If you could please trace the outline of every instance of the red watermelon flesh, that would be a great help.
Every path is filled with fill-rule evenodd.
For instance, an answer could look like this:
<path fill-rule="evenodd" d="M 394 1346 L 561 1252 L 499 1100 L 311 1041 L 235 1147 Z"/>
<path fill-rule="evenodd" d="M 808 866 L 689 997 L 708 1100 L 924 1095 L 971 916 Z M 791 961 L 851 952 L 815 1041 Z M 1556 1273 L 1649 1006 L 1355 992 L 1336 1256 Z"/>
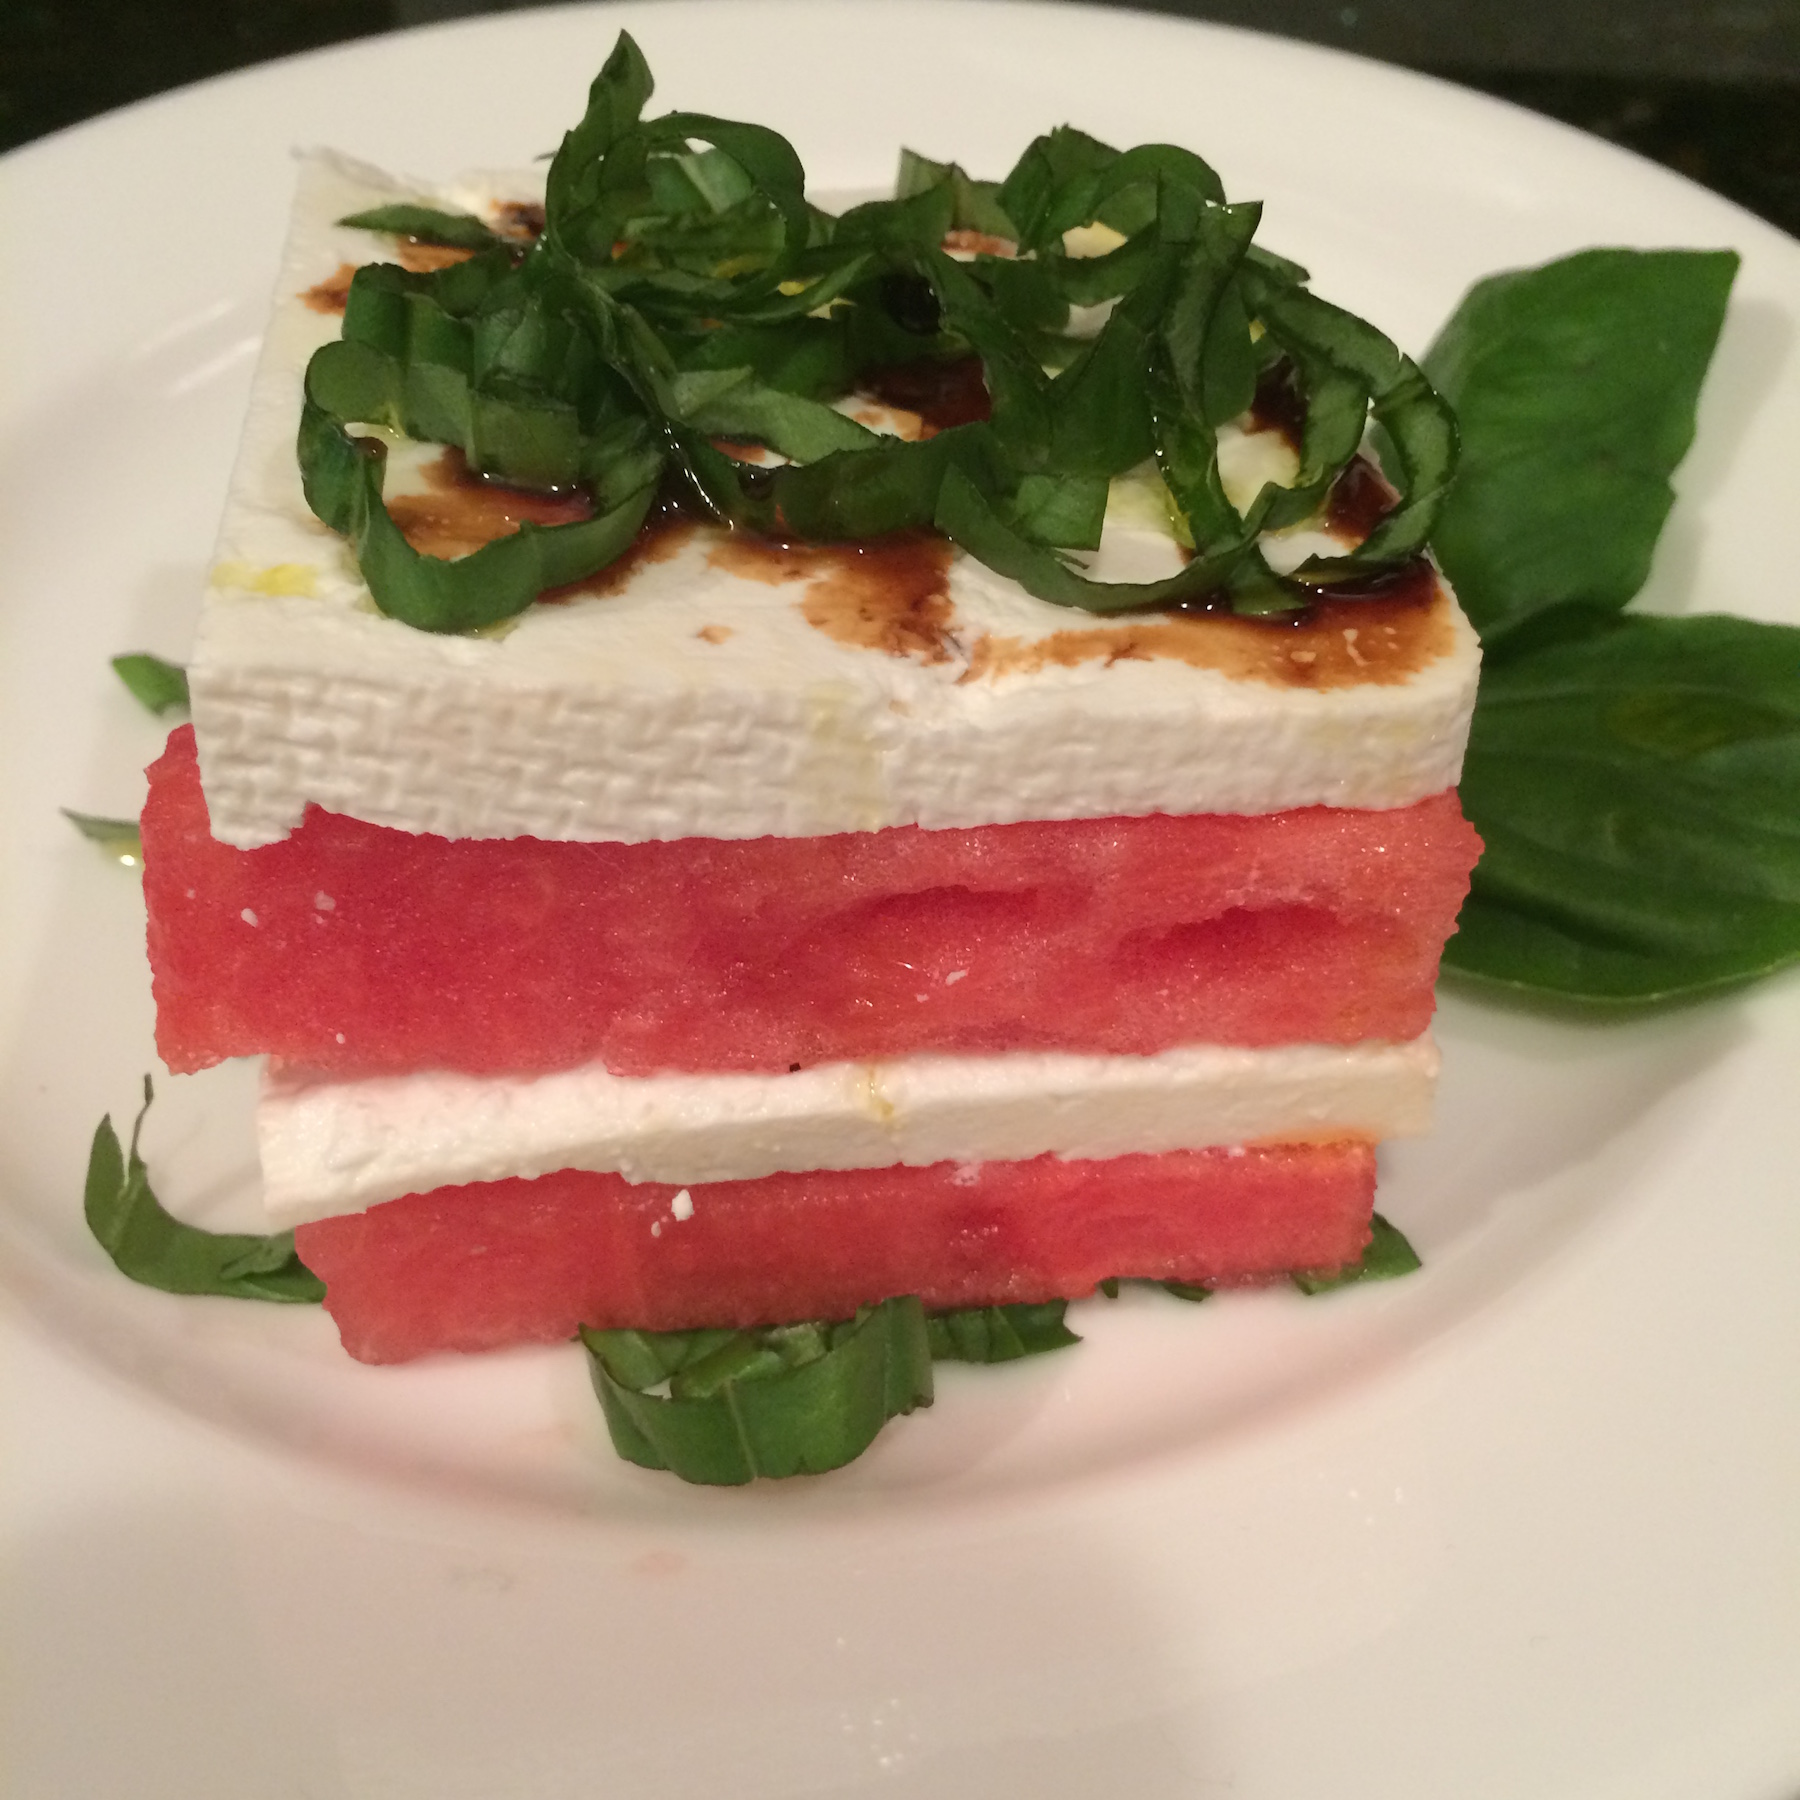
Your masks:
<path fill-rule="evenodd" d="M 1332 1268 L 1354 1259 L 1367 1243 L 1375 1175 L 1373 1149 L 1360 1141 L 1128 1156 L 1106 1161 L 1034 1161 L 779 1175 L 682 1189 L 578 1171 L 440 1189 L 298 1228 L 299 1255 L 328 1285 L 326 1304 L 350 1353 L 364 1362 L 396 1362 L 443 1350 L 473 1351 L 571 1338 L 579 1324 L 665 1329 L 849 1317 L 858 1306 L 900 1293 L 918 1293 L 929 1309 L 1083 1296 L 1108 1275 L 1143 1276 L 1209 1285 L 1255 1283 L 1297 1268 Z M 670 1204 L 687 1192 L 692 1216 L 677 1218 Z"/>
<path fill-rule="evenodd" d="M 1429 1024 L 1438 959 L 1480 846 L 1451 792 L 1388 812 L 1310 808 L 1263 816 L 1160 816 L 733 841 L 697 839 L 635 845 L 446 839 L 402 833 L 313 809 L 287 841 L 246 853 L 212 840 L 188 727 L 153 767 L 142 829 L 159 1050 L 172 1071 L 189 1072 L 234 1055 L 265 1052 L 343 1075 L 440 1067 L 483 1073 L 568 1067 L 599 1058 L 622 1075 L 677 1070 L 780 1071 L 821 1061 L 1029 1049 L 1145 1054 L 1202 1040 L 1248 1046 L 1413 1038 Z"/>

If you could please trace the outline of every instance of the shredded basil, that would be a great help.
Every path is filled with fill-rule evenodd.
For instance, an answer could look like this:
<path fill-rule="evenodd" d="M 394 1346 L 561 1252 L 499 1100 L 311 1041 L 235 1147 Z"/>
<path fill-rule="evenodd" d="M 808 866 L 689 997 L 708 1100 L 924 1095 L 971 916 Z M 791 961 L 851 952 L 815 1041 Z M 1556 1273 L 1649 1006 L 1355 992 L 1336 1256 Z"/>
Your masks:
<path fill-rule="evenodd" d="M 341 225 L 412 238 L 420 242 L 446 247 L 480 251 L 494 248 L 503 241 L 485 223 L 473 215 L 452 213 L 412 203 L 396 203 L 367 210 L 341 219 Z"/>
<path fill-rule="evenodd" d="M 308 371 L 299 454 L 308 503 L 351 541 L 378 607 L 424 630 L 459 631 L 514 615 L 544 586 L 580 579 L 621 555 L 662 484 L 721 522 L 790 538 L 830 541 L 932 526 L 1045 601 L 1101 613 L 1222 596 L 1244 614 L 1295 610 L 1315 589 L 1416 555 L 1442 505 L 1457 453 L 1452 417 L 1416 369 L 1374 328 L 1306 293 L 1303 271 L 1251 243 L 1261 209 L 1227 203 L 1215 172 L 1191 152 L 1160 144 L 1119 151 L 1066 127 L 1037 140 L 1001 184 L 904 151 L 894 197 L 830 217 L 805 201 L 803 168 L 787 140 L 757 125 L 687 113 L 642 117 L 654 83 L 638 47 L 623 33 L 548 170 L 544 229 L 528 250 L 504 243 L 479 223 L 417 207 L 384 207 L 347 221 L 471 249 L 470 260 L 425 274 L 370 264 L 351 282 L 341 340 L 318 351 Z M 380 453 L 345 429 L 360 422 L 459 447 L 473 470 L 532 488 L 583 486 L 595 499 L 593 521 L 522 531 L 452 565 L 412 552 L 382 506 Z M 911 444 L 865 432 L 826 405 L 871 370 L 971 354 L 979 359 L 992 415 Z M 1361 549 L 1277 579 L 1258 549 L 1261 530 L 1312 516 L 1374 422 L 1386 435 L 1402 497 Z M 1094 582 L 1072 558 L 1096 546 L 1107 481 L 1155 458 L 1196 552 L 1180 576 L 1148 585 Z M 1299 482 L 1266 486 L 1242 518 L 1223 494 L 1216 429 L 1250 407 L 1259 373 L 1284 361 L 1307 411 Z M 712 438 L 752 439 L 781 451 L 786 465 L 750 470 L 714 448 Z M 959 229 L 1012 240 L 1020 255 L 947 256 L 945 235 Z M 1123 237 L 1105 256 L 1068 256 L 1063 232 L 1099 222 Z M 1092 339 L 1067 335 L 1072 305 L 1112 309 Z"/>
<path fill-rule="evenodd" d="M 927 1316 L 928 1339 L 934 1359 L 986 1364 L 1015 1360 L 1078 1343 L 1081 1338 L 1065 1324 L 1067 1301 L 1057 1300 L 1041 1303 L 1017 1303 L 934 1313 Z"/>
<path fill-rule="evenodd" d="M 128 653 L 111 658 L 111 665 L 121 682 L 146 710 L 157 716 L 190 706 L 186 672 L 181 666 L 147 653 Z"/>
<path fill-rule="evenodd" d="M 581 1329 L 591 1374 L 617 1452 L 629 1461 L 705 1485 L 739 1485 L 756 1478 L 825 1472 L 846 1464 L 865 1450 L 888 1419 L 932 1402 L 931 1353 L 924 1313 L 916 1297 L 901 1297 L 864 1310 L 852 1320 L 834 1324 L 818 1322 L 740 1332 L 651 1333 Z M 646 1391 L 667 1381 L 666 1395 Z"/>
<path fill-rule="evenodd" d="M 1063 1322 L 1067 1302 L 1002 1305 L 925 1314 L 917 1298 L 907 1295 L 864 1309 L 848 1322 L 813 1321 L 751 1330 L 705 1329 L 667 1332 L 582 1328 L 580 1334 L 614 1446 L 625 1459 L 704 1485 L 738 1485 L 755 1478 L 826 1472 L 860 1456 L 888 1419 L 932 1403 L 932 1360 L 1000 1363 L 1054 1350 L 1081 1341 Z"/>
<path fill-rule="evenodd" d="M 153 1192 L 138 1147 L 142 1124 L 154 1097 L 151 1079 L 144 1077 L 143 1102 L 133 1126 L 128 1152 L 123 1152 L 109 1114 L 94 1134 L 85 1182 L 84 1211 L 89 1230 L 123 1273 L 138 1283 L 176 1294 L 221 1296 L 290 1303 L 316 1303 L 324 1299 L 324 1284 L 297 1258 L 291 1232 L 266 1236 L 213 1233 L 185 1224 L 166 1212 Z"/>

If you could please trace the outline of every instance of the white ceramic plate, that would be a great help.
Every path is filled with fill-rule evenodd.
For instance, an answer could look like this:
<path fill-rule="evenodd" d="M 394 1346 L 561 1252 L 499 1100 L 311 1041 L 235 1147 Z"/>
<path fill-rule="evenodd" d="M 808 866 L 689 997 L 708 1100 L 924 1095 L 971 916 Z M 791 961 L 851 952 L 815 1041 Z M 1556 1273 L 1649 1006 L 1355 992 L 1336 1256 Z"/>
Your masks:
<path fill-rule="evenodd" d="M 696 1493 L 613 1462 L 572 1350 L 368 1371 L 346 1361 L 318 1312 L 168 1298 L 129 1287 L 83 1235 L 78 1196 L 88 1137 L 100 1113 L 128 1114 L 152 1051 L 135 884 L 71 834 L 54 809 L 131 813 L 159 733 L 112 683 L 106 656 L 131 647 L 183 655 L 284 219 L 291 146 L 318 141 L 433 174 L 550 149 L 621 24 L 639 35 L 670 104 L 767 120 L 792 135 L 821 188 L 878 187 L 902 142 L 1000 173 L 1034 132 L 1067 119 L 1111 140 L 1178 139 L 1214 159 L 1233 194 L 1267 199 L 1266 240 L 1310 264 L 1318 286 L 1420 349 L 1473 277 L 1597 242 L 1735 244 L 1744 274 L 1653 585 L 1653 604 L 1795 616 L 1783 521 L 1800 477 L 1800 247 L 1701 191 L 1584 138 L 1455 90 L 1346 58 L 1226 31 L 1069 7 L 737 3 L 519 14 L 310 56 L 148 104 L 34 147 L 3 164 L 5 392 L 0 397 L 6 885 L 0 925 L 0 1310 L 8 1776 L 18 1800 L 118 1794 L 228 1800 L 965 1794 L 1374 1800 L 1792 1800 L 1800 1791 L 1800 1107 L 1800 988 L 1793 980 L 1674 1016 L 1602 1029 L 1448 1001 L 1440 1131 L 1391 1158 L 1382 1202 L 1429 1258 L 1416 1281 L 1310 1303 L 1276 1292 L 1190 1309 L 1147 1295 L 1084 1310 L 1082 1350 L 1003 1372 L 946 1372 L 938 1404 L 841 1476 L 744 1493 Z M 254 1197 L 246 1080 L 237 1070 L 166 1085 L 147 1140 L 164 1198 L 202 1223 L 247 1222 Z"/>

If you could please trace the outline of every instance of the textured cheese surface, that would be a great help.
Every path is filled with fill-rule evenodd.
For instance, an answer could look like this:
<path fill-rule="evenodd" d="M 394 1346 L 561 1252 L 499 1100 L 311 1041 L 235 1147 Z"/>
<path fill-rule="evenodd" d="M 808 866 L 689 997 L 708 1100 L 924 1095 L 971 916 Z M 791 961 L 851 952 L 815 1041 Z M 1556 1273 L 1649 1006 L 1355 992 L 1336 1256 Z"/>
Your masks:
<path fill-rule="evenodd" d="M 478 205 L 497 185 L 478 181 L 433 194 L 331 156 L 309 158 L 189 673 L 202 771 L 215 835 L 244 848 L 284 837 L 310 802 L 382 825 L 449 836 L 636 841 L 698 836 L 809 835 L 913 823 L 931 827 L 1159 812 L 1265 812 L 1311 804 L 1375 808 L 1404 805 L 1456 782 L 1478 673 L 1476 638 L 1454 607 L 1454 648 L 1401 681 L 1315 688 L 1275 685 L 1160 656 L 1103 656 L 1024 671 L 979 663 L 982 642 L 1034 642 L 1099 622 L 1038 601 L 965 557 L 950 570 L 953 620 L 938 659 L 849 645 L 805 620 L 804 581 L 773 585 L 713 566 L 703 540 L 639 569 L 622 593 L 538 607 L 493 634 L 439 637 L 377 614 L 345 544 L 313 517 L 302 497 L 293 450 L 304 362 L 339 326 L 299 297 L 343 267 L 392 254 L 389 240 L 332 223 L 348 213 L 408 195 Z M 1145 579 L 1179 566 L 1171 541 L 1109 525 L 1120 578 Z"/>
<path fill-rule="evenodd" d="M 614 1076 L 598 1065 L 549 1075 L 487 1078 L 440 1073 L 334 1081 L 289 1071 L 266 1076 L 257 1116 L 266 1204 L 275 1228 L 349 1212 L 437 1186 L 574 1169 L 617 1172 L 634 1181 L 692 1183 L 753 1178 L 781 1171 L 1024 1159 L 1050 1153 L 1077 1160 L 1251 1143 L 1418 1135 L 1427 1129 L 1439 1056 L 1428 1036 L 1407 1043 L 1241 1049 L 1194 1045 L 1147 1057 L 1014 1053 L 980 1057 L 920 1056 L 882 1063 L 830 1064 L 783 1075 Z"/>

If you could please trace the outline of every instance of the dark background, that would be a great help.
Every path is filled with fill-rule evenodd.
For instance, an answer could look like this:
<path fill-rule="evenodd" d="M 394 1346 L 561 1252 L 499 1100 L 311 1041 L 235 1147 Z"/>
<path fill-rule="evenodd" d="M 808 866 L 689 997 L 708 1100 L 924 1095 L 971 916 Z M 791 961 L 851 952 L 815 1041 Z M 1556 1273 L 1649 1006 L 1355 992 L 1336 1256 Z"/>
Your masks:
<path fill-rule="evenodd" d="M 1564 119 L 1670 165 L 1800 236 L 1800 0 L 1157 0 L 1150 10 L 1251 26 L 1430 71 Z M 0 0 L 0 150 L 163 89 L 288 53 L 389 30 L 510 7 L 505 0 Z"/>

